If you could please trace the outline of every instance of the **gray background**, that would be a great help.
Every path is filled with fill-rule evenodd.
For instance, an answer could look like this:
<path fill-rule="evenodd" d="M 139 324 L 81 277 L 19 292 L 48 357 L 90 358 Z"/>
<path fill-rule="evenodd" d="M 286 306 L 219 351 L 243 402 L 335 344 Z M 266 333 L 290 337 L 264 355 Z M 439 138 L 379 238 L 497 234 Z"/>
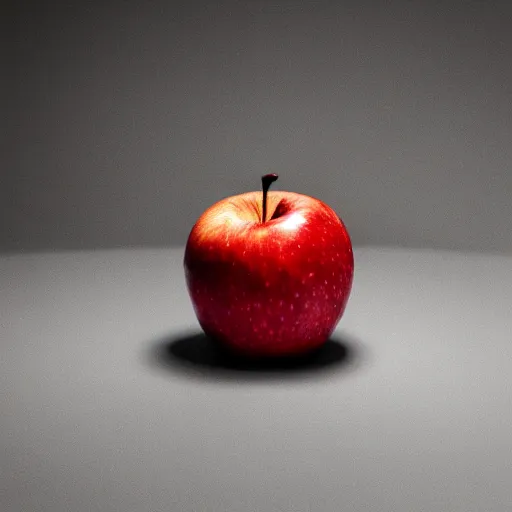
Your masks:
<path fill-rule="evenodd" d="M 183 244 L 195 219 L 208 205 L 225 196 L 257 188 L 262 172 L 280 172 L 278 187 L 317 196 L 332 205 L 346 222 L 355 244 L 390 244 L 478 250 L 511 250 L 512 184 L 512 102 L 512 2 L 459 1 L 233 1 L 213 2 L 181 1 L 107 2 L 13 2 L 8 9 L 4 65 L 2 183 L 0 189 L 0 251 Z"/>
<path fill-rule="evenodd" d="M 399 1 L 383 2 L 244 1 L 240 2 L 99 1 L 11 2 L 5 21 L 1 82 L 2 140 L 0 203 L 0 252 L 0 306 L 0 511 L 13 512 L 161 511 L 264 512 L 510 512 L 512 508 L 512 377 L 511 254 L 479 254 L 467 250 L 512 252 L 511 104 L 512 2 Z M 402 245 L 408 248 L 355 247 L 355 285 L 344 317 L 319 359 L 285 369 L 233 367 L 210 351 L 188 300 L 182 264 L 184 241 L 197 215 L 219 198 L 258 187 L 259 174 L 272 170 L 282 174 L 277 187 L 314 195 L 331 204 L 345 220 L 356 245 Z M 102 251 L 59 251 L 143 245 L 166 246 Z M 49 254 L 9 254 L 52 249 Z"/>

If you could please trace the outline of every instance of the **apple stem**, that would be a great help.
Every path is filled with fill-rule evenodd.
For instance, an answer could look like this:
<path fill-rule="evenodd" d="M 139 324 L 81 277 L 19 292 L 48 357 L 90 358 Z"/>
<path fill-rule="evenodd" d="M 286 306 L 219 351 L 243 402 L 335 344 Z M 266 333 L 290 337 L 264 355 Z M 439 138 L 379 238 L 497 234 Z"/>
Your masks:
<path fill-rule="evenodd" d="M 272 183 L 278 179 L 278 175 L 273 173 L 271 174 L 267 174 L 261 177 L 262 183 L 263 194 L 262 211 L 262 223 L 266 223 L 267 200 L 267 196 L 269 188 Z"/>

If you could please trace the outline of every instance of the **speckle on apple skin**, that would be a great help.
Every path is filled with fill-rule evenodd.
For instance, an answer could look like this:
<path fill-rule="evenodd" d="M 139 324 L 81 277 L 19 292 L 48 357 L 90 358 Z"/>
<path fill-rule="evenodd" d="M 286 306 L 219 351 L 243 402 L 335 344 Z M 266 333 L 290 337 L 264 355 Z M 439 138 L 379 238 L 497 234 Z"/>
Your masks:
<path fill-rule="evenodd" d="M 269 195 L 269 219 L 281 199 L 288 201 L 291 211 L 301 215 L 304 221 L 294 227 L 286 214 L 262 225 L 255 217 L 239 211 L 244 205 L 249 211 L 258 212 L 261 195 L 257 193 L 245 194 L 221 201 L 205 212 L 193 228 L 188 241 L 184 261 L 188 288 L 199 321 L 205 332 L 234 349 L 246 354 L 258 356 L 292 355 L 310 350 L 324 343 L 332 332 L 342 315 L 348 299 L 353 279 L 353 255 L 349 237 L 343 224 L 331 208 L 318 200 L 297 194 L 272 191 Z M 222 216 L 230 218 L 229 229 Z"/>

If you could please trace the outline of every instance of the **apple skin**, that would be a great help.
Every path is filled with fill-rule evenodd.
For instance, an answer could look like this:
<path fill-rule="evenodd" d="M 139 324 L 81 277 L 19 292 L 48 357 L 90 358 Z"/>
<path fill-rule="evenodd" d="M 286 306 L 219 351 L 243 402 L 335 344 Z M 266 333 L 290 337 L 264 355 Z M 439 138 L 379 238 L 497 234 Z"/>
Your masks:
<path fill-rule="evenodd" d="M 250 357 L 272 357 L 300 355 L 318 348 L 329 338 L 344 312 L 352 286 L 354 267 L 352 245 L 347 231 L 342 221 L 330 207 L 318 199 L 292 192 L 272 191 L 267 196 L 267 221 L 262 224 L 262 192 L 250 192 L 224 199 L 205 210 L 192 229 L 186 245 L 184 263 L 187 286 L 199 322 L 206 335 L 238 354 Z"/>

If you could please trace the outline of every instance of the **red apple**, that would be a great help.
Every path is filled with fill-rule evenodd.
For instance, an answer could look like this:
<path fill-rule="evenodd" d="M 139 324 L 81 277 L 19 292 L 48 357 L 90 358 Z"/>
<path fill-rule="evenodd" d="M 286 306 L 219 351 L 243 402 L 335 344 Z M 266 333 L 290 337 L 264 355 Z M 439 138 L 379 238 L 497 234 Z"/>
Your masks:
<path fill-rule="evenodd" d="M 351 290 L 354 268 L 352 245 L 345 226 L 333 210 L 320 200 L 297 193 L 277 191 L 267 193 L 270 184 L 278 175 L 267 175 L 262 178 L 264 192 L 251 192 L 223 199 L 205 211 L 193 227 L 186 246 L 184 262 L 188 290 L 199 322 L 206 334 L 226 347 L 247 356 L 278 356 L 299 355 L 319 347 L 328 339 L 343 314 Z"/>

